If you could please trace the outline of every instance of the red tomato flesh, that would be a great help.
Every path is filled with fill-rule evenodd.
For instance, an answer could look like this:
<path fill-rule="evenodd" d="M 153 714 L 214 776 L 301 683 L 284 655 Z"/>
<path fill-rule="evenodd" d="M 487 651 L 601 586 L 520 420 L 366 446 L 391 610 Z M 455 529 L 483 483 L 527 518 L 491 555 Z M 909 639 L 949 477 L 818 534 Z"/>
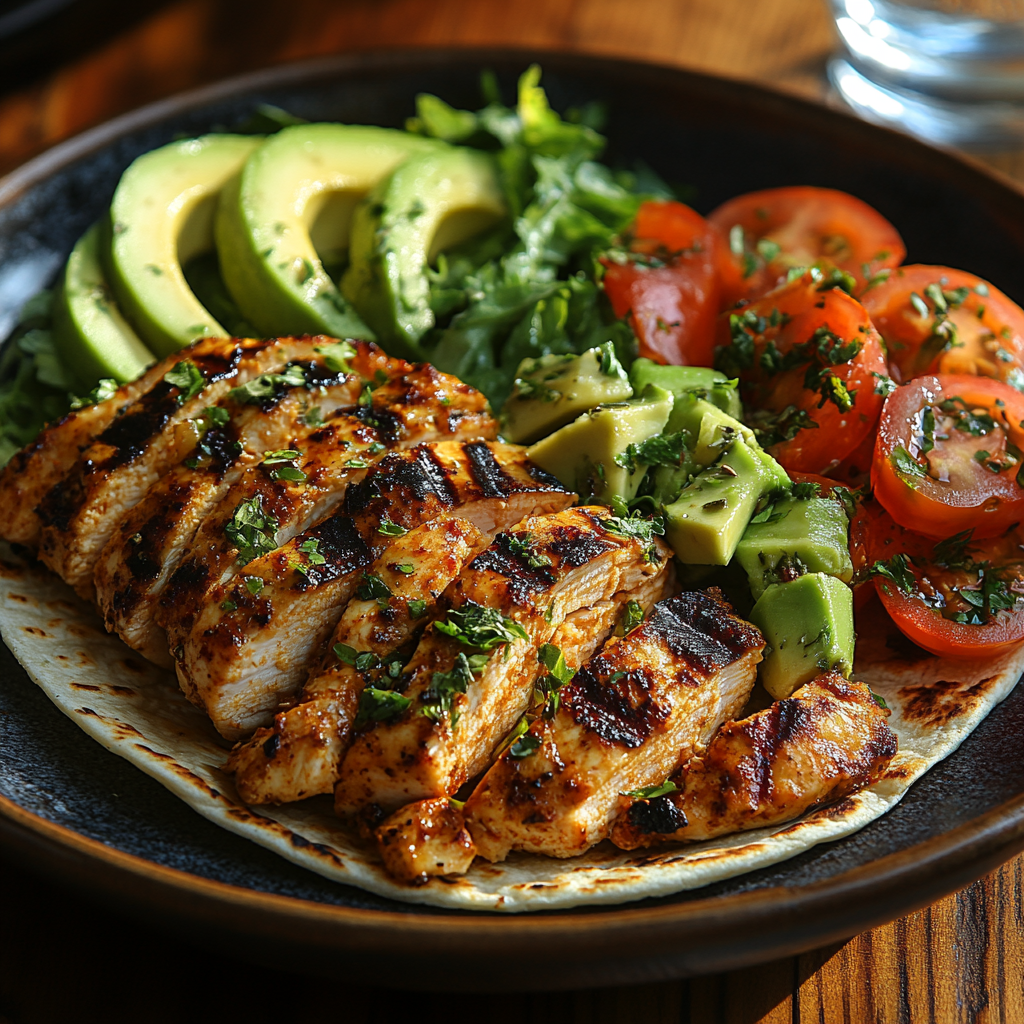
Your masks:
<path fill-rule="evenodd" d="M 906 249 L 896 229 L 874 209 L 861 200 L 840 191 L 808 186 L 796 186 L 753 192 L 729 200 L 710 214 L 708 220 L 721 232 L 724 242 L 721 249 L 722 308 L 729 308 L 741 300 L 757 298 L 786 280 L 791 268 L 815 265 L 837 268 L 853 276 L 857 293 L 881 272 L 899 266 Z"/>
<path fill-rule="evenodd" d="M 720 318 L 717 364 L 727 374 L 740 376 L 748 422 L 757 429 L 762 443 L 787 470 L 805 473 L 826 473 L 849 454 L 872 432 L 884 400 L 875 392 L 876 374 L 885 374 L 885 363 L 880 340 L 861 304 L 835 287 L 822 291 L 821 274 L 812 270 L 740 311 Z"/>
<path fill-rule="evenodd" d="M 616 317 L 628 317 L 639 342 L 639 355 L 664 364 L 710 366 L 713 358 L 716 317 L 719 305 L 717 235 L 704 218 L 680 202 L 649 202 L 642 204 L 629 238 L 629 255 L 620 262 L 606 255 L 601 261 L 605 268 L 603 284 Z"/>
<path fill-rule="evenodd" d="M 976 374 L 1000 380 L 1024 391 L 1024 311 L 998 289 L 972 274 L 939 266 L 911 265 L 896 269 L 885 282 L 867 290 L 861 299 L 887 345 L 890 373 L 900 383 L 925 374 Z"/>
<path fill-rule="evenodd" d="M 956 658 L 991 658 L 1018 645 L 1024 638 L 1024 560 L 1021 543 L 1024 539 L 1019 526 L 995 538 L 978 542 L 968 532 L 938 544 L 899 526 L 885 512 L 877 512 L 869 519 L 871 566 L 875 590 L 897 627 L 912 641 L 935 655 Z"/>
<path fill-rule="evenodd" d="M 939 540 L 971 528 L 975 537 L 992 537 L 1024 519 L 1024 488 L 1017 482 L 1024 445 L 1024 396 L 1006 384 L 988 378 L 963 375 L 939 375 L 918 378 L 894 391 L 886 401 L 877 436 L 871 476 L 875 496 L 899 525 Z"/>

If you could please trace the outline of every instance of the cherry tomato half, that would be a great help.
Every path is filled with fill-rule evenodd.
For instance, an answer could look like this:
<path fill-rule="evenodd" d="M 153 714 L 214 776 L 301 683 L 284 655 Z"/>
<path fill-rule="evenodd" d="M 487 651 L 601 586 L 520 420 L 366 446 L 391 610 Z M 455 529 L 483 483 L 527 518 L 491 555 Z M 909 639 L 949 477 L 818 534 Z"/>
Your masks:
<path fill-rule="evenodd" d="M 822 291 L 821 274 L 812 271 L 754 302 L 744 310 L 721 317 L 716 365 L 725 372 L 739 377 L 749 423 L 757 429 L 761 442 L 787 470 L 808 473 L 825 473 L 856 448 L 873 429 L 884 400 L 875 390 L 876 376 L 886 368 L 879 338 L 862 306 L 846 293 L 832 287 Z"/>
<path fill-rule="evenodd" d="M 639 340 L 639 354 L 661 363 L 710 366 L 713 358 L 716 317 L 719 305 L 717 235 L 704 218 L 680 202 L 649 202 L 642 204 L 629 237 L 628 253 L 618 258 L 603 257 L 605 289 L 616 317 L 628 317 Z"/>
<path fill-rule="evenodd" d="M 1024 560 L 1021 543 L 1024 539 L 1018 525 L 1000 536 L 978 542 L 968 531 L 938 543 L 900 527 L 885 512 L 875 513 L 870 522 L 871 573 L 877 594 L 898 628 L 917 645 L 939 656 L 959 658 L 991 658 L 1024 641 Z"/>
<path fill-rule="evenodd" d="M 861 299 L 887 346 L 891 374 L 900 383 L 925 374 L 975 374 L 998 379 L 1024 391 L 1024 311 L 998 289 L 972 274 L 944 267 L 912 265 L 895 269 L 886 281 L 868 289 Z"/>
<path fill-rule="evenodd" d="M 758 191 L 731 199 L 710 214 L 708 220 L 721 232 L 726 243 L 721 248 L 722 309 L 744 299 L 757 298 L 783 282 L 792 268 L 818 264 L 837 268 L 853 276 L 858 292 L 881 271 L 900 265 L 906 249 L 896 229 L 874 209 L 861 200 L 840 191 L 808 186 L 796 186 Z"/>
<path fill-rule="evenodd" d="M 879 424 L 871 475 L 874 494 L 899 525 L 933 538 L 946 538 L 972 528 L 975 537 L 992 537 L 1024 519 L 1024 490 L 1018 482 L 1024 445 L 1024 396 L 999 380 L 965 375 L 939 375 L 919 378 L 896 389 L 888 398 Z"/>

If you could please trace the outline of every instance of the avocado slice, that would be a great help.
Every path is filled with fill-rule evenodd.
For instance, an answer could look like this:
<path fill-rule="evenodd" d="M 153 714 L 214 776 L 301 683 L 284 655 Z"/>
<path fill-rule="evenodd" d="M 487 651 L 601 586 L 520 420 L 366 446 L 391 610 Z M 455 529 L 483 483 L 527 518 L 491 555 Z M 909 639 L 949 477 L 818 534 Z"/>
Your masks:
<path fill-rule="evenodd" d="M 672 394 L 652 384 L 637 398 L 624 402 L 598 406 L 527 449 L 530 459 L 585 497 L 592 495 L 599 500 L 611 501 L 614 497 L 627 501 L 634 497 L 647 469 L 643 464 L 630 471 L 627 450 L 631 444 L 638 444 L 664 431 L 672 406 Z"/>
<path fill-rule="evenodd" d="M 373 333 L 344 298 L 326 272 L 321 258 L 335 264 L 347 250 L 353 210 L 370 189 L 411 155 L 450 148 L 445 143 L 393 129 L 333 124 L 303 124 L 283 129 L 257 149 L 222 198 L 218 208 L 215 232 L 224 282 L 245 318 L 266 336 L 304 332 L 373 339 Z"/>
<path fill-rule="evenodd" d="M 53 339 L 62 361 L 80 388 L 89 389 L 101 378 L 112 378 L 123 384 L 137 377 L 156 359 L 123 317 L 110 291 L 99 257 L 101 232 L 101 224 L 94 224 L 75 245 L 64 268 L 53 306 Z"/>
<path fill-rule="evenodd" d="M 577 355 L 547 355 L 534 359 L 524 359 L 519 367 L 513 391 L 503 407 L 503 433 L 514 443 L 530 443 L 566 424 L 584 412 L 599 405 L 624 401 L 632 397 L 633 391 L 626 374 L 616 356 L 611 341 Z"/>
<path fill-rule="evenodd" d="M 700 472 L 682 489 L 677 500 L 665 506 L 666 538 L 681 561 L 687 563 L 726 565 L 731 559 L 760 499 L 770 493 L 790 485 L 788 476 L 779 464 L 763 451 L 736 438 L 717 463 Z"/>
<path fill-rule="evenodd" d="M 767 514 L 764 522 L 751 522 L 747 527 L 736 549 L 735 557 L 747 573 L 753 597 L 758 600 L 769 585 L 807 573 L 823 573 L 849 583 L 853 576 L 853 566 L 848 547 L 849 521 L 841 503 L 834 498 L 820 497 L 801 499 L 788 496 L 763 511 Z"/>
<path fill-rule="evenodd" d="M 630 380 L 638 392 L 649 384 L 655 384 L 672 392 L 678 401 L 684 395 L 705 399 L 734 418 L 740 418 L 742 409 L 736 381 L 729 379 L 726 374 L 712 368 L 691 366 L 662 365 L 642 356 L 634 361 L 630 370 Z"/>
<path fill-rule="evenodd" d="M 463 242 L 505 218 L 507 211 L 493 156 L 476 150 L 454 147 L 411 156 L 383 179 L 357 207 L 352 220 L 349 266 L 341 282 L 342 294 L 349 300 L 383 344 L 413 359 L 424 357 L 418 342 L 435 323 L 426 268 L 437 252 Z"/>
<path fill-rule="evenodd" d="M 852 669 L 855 642 L 852 589 L 839 579 L 823 573 L 810 573 L 794 580 L 769 586 L 755 604 L 748 618 L 764 633 L 767 646 L 759 671 L 761 682 L 773 697 L 781 700 L 820 674 L 833 669 L 848 677 Z"/>
<path fill-rule="evenodd" d="M 228 333 L 201 304 L 186 283 L 181 264 L 213 248 L 213 218 L 220 191 L 228 180 L 238 173 L 247 157 L 263 143 L 261 136 L 211 135 L 180 141 L 143 154 L 132 163 L 122 177 L 111 202 L 109 247 L 107 258 L 110 284 L 126 317 L 156 355 L 167 355 L 202 336 L 216 336 Z"/>

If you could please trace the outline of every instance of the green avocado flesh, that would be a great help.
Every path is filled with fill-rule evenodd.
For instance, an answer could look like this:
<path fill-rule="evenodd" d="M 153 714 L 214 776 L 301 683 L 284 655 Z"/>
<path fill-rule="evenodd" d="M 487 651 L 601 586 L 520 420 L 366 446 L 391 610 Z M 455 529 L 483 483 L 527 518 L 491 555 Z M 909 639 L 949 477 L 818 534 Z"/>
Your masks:
<path fill-rule="evenodd" d="M 303 333 L 324 333 L 344 338 L 373 338 L 373 333 L 353 309 L 324 269 L 322 257 L 336 264 L 348 248 L 354 208 L 368 192 L 410 156 L 450 149 L 445 143 L 392 129 L 331 124 L 310 124 L 286 128 L 267 140 L 252 156 L 224 194 L 217 213 L 216 238 L 225 284 L 245 318 L 266 336 Z"/>
<path fill-rule="evenodd" d="M 781 699 L 822 673 L 834 669 L 848 677 L 852 669 L 855 642 L 852 590 L 838 578 L 821 573 L 810 573 L 794 580 L 769 586 L 756 603 L 749 616 L 750 621 L 762 631 L 767 645 L 759 671 L 761 682 L 773 697 Z"/>
<path fill-rule="evenodd" d="M 59 355 L 79 387 L 86 389 L 102 378 L 112 378 L 122 383 L 135 379 L 156 359 L 122 316 L 108 286 L 99 258 L 101 229 L 98 224 L 90 228 L 75 246 L 65 266 L 53 307 L 53 336 Z"/>
<path fill-rule="evenodd" d="M 219 194 L 226 183 L 239 172 L 247 157 L 263 143 L 261 137 L 233 135 L 210 135 L 171 144 L 140 156 L 125 172 L 115 192 L 110 209 L 110 237 L 108 259 L 111 286 L 123 312 L 155 354 L 165 356 L 203 336 L 216 336 L 228 333 L 198 300 L 185 280 L 181 264 L 213 248 L 213 220 Z"/>
<path fill-rule="evenodd" d="M 599 405 L 625 401 L 633 396 L 633 390 L 621 365 L 615 356 L 613 345 L 609 342 L 578 355 L 550 355 L 525 360 L 520 364 L 513 392 L 503 407 L 503 432 L 510 441 L 517 443 L 530 443 L 571 421 L 582 413 Z"/>
<path fill-rule="evenodd" d="M 771 492 L 788 486 L 789 479 L 784 470 L 767 454 L 741 440 L 734 440 L 720 460 L 699 473 L 684 487 L 675 501 L 665 506 L 666 537 L 681 562 L 724 566 L 729 563 L 760 499 Z"/>
<path fill-rule="evenodd" d="M 848 547 L 848 518 L 840 502 L 831 498 L 814 498 L 802 500 L 787 496 L 772 507 L 767 521 L 748 525 L 736 549 L 735 557 L 747 573 L 753 597 L 758 599 L 769 585 L 806 573 L 824 573 L 849 583 L 853 575 L 853 567 Z"/>
<path fill-rule="evenodd" d="M 730 382 L 725 374 L 712 368 L 658 364 L 649 359 L 641 357 L 635 360 L 630 370 L 630 380 L 638 393 L 649 384 L 655 384 L 673 393 L 678 403 L 685 395 L 697 399 L 705 399 L 731 416 L 738 419 L 742 411 L 738 391 L 734 382 Z"/>
<path fill-rule="evenodd" d="M 340 289 L 384 345 L 407 357 L 423 358 L 418 342 L 435 324 L 426 269 L 438 251 L 459 244 L 503 219 L 507 212 L 494 160 L 489 154 L 468 149 L 448 148 L 412 156 L 402 163 L 361 202 L 353 215 L 350 244 L 350 262 Z"/>
<path fill-rule="evenodd" d="M 638 398 L 616 404 L 599 406 L 529 448 L 527 454 L 531 460 L 586 498 L 592 495 L 599 500 L 610 500 L 613 496 L 627 501 L 634 497 L 646 471 L 646 465 L 631 471 L 616 461 L 616 457 L 625 455 L 630 444 L 638 444 L 664 431 L 672 406 L 672 395 L 663 389 L 652 385 Z"/>

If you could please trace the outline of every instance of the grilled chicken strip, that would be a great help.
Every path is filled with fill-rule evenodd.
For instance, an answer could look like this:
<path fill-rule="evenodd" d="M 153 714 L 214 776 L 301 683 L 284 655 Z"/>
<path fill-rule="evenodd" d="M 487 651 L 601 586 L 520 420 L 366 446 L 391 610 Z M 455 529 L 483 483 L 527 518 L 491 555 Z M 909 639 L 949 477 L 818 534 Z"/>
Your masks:
<path fill-rule="evenodd" d="M 357 736 L 343 763 L 335 798 L 336 811 L 346 816 L 372 804 L 386 811 L 429 797 L 451 794 L 486 767 L 499 743 L 527 708 L 536 675 L 536 649 L 550 639 L 569 614 L 639 587 L 647 579 L 669 574 L 669 549 L 652 534 L 649 521 L 616 518 L 604 507 L 571 508 L 554 515 L 528 518 L 504 534 L 470 564 L 449 590 L 451 606 L 446 623 L 434 623 L 421 640 L 401 682 L 404 710 Z"/>
<path fill-rule="evenodd" d="M 368 468 L 389 450 L 441 439 L 466 440 L 493 438 L 498 428 L 481 393 L 425 363 L 375 389 L 369 403 L 336 417 L 307 437 L 300 453 L 289 468 L 298 471 L 283 475 L 278 465 L 265 464 L 247 470 L 198 529 L 190 556 L 179 566 L 166 587 L 155 621 L 166 629 L 171 651 L 184 643 L 193 624 L 197 606 L 209 589 L 228 582 L 247 562 L 287 542 L 339 506 L 348 485 L 364 477 Z M 252 534 L 256 546 L 240 544 L 256 519 L 265 524 Z"/>
<path fill-rule="evenodd" d="M 395 878 L 415 884 L 424 884 L 431 876 L 462 874 L 469 870 L 476 853 L 472 838 L 465 827 L 462 813 L 446 796 L 423 801 L 401 809 L 381 824 L 374 833 L 380 855 L 388 872 Z"/>
<path fill-rule="evenodd" d="M 248 743 L 234 752 L 228 769 L 235 771 L 238 793 L 246 803 L 288 802 L 333 791 L 341 758 L 348 744 L 364 687 L 390 689 L 407 659 L 409 641 L 433 618 L 439 596 L 470 559 L 486 547 L 491 539 L 466 520 L 447 514 L 393 539 L 369 569 L 370 575 L 381 582 L 380 597 L 354 598 L 345 608 L 323 660 L 311 674 L 298 705 L 277 715 L 271 728 L 259 729 Z"/>
<path fill-rule="evenodd" d="M 42 527 L 38 557 L 87 599 L 93 596 L 92 574 L 96 561 L 119 520 L 136 505 L 160 477 L 194 450 L 199 439 L 197 421 L 204 408 L 217 405 L 232 388 L 246 384 L 263 373 L 282 370 L 291 362 L 312 358 L 315 340 L 287 338 L 264 341 L 223 339 L 183 349 L 175 366 L 121 413 L 83 450 L 69 472 L 46 493 L 38 507 Z"/>
<path fill-rule="evenodd" d="M 222 402 L 215 414 L 203 414 L 199 450 L 155 482 L 141 502 L 122 519 L 100 556 L 94 575 L 97 602 L 108 629 L 153 662 L 171 666 L 165 631 L 154 622 L 155 606 L 170 576 L 186 554 L 201 523 L 246 471 L 259 463 L 266 452 L 297 451 L 335 412 L 354 408 L 367 381 L 403 375 L 412 368 L 406 361 L 389 359 L 373 343 L 359 342 L 351 344 L 352 353 L 344 373 L 332 353 L 338 346 L 326 345 L 316 359 L 304 366 L 305 382 L 297 387 L 258 378 L 252 393 Z M 275 466 L 291 465 L 283 460 Z"/>
<path fill-rule="evenodd" d="M 446 797 L 432 798 L 408 805 L 381 822 L 373 833 L 387 870 L 401 880 L 422 884 L 431 876 L 464 873 L 471 864 L 477 850 L 465 828 L 463 815 Z M 550 648 L 557 649 L 568 670 L 573 672 L 590 658 L 622 619 L 628 606 L 636 603 L 645 615 L 673 586 L 673 573 L 646 579 L 634 592 L 617 594 L 611 599 L 572 613 L 553 635 Z M 540 712 L 558 682 L 538 660 L 531 668 L 534 681 L 533 708 L 528 717 Z M 363 808 L 357 823 L 362 827 L 382 814 L 378 807 Z M 512 746 L 519 728 L 503 741 L 503 746 Z"/>
<path fill-rule="evenodd" d="M 233 579 L 210 590 L 176 657 L 178 678 L 186 695 L 205 709 L 222 735 L 236 740 L 271 721 L 272 714 L 306 680 L 319 647 L 326 641 L 358 585 L 366 586 L 366 597 L 378 596 L 379 586 L 363 579 L 364 572 L 389 542 L 388 530 L 396 526 L 411 530 L 450 508 L 487 534 L 528 508 L 563 508 L 576 497 L 531 464 L 519 446 L 480 442 L 441 442 L 386 456 L 361 482 L 348 490 L 341 509 L 272 553 L 250 562 Z"/>
<path fill-rule="evenodd" d="M 623 792 L 660 783 L 685 759 L 704 746 L 724 719 L 736 713 L 748 700 L 765 641 L 756 628 L 736 617 L 718 595 L 693 591 L 657 605 L 646 621 L 622 638 L 612 638 L 558 693 L 558 710 L 546 709 L 522 738 L 505 751 L 467 800 L 464 813 L 479 854 L 492 861 L 501 861 L 514 849 L 564 858 L 580 854 L 608 836 Z"/>
<path fill-rule="evenodd" d="M 136 379 L 121 386 L 107 399 L 70 412 L 59 421 L 46 427 L 33 442 L 14 455 L 0 474 L 0 506 L 5 512 L 0 530 L 4 539 L 33 549 L 37 548 L 42 524 L 37 513 L 37 507 L 48 493 L 73 467 L 84 449 L 142 396 L 149 392 L 180 359 L 181 355 L 174 355 L 152 366 Z M 210 340 L 204 339 L 192 347 L 199 356 L 220 351 L 221 339 Z"/>
<path fill-rule="evenodd" d="M 866 684 L 848 681 L 834 671 L 821 676 L 766 709 L 744 719 L 725 723 L 704 754 L 691 760 L 671 780 L 678 789 L 647 801 L 631 801 L 616 821 L 610 838 L 617 846 L 629 850 L 670 842 L 700 841 L 735 832 L 779 824 L 798 817 L 812 807 L 839 799 L 877 780 L 897 752 L 898 740 L 885 721 L 889 712 L 877 703 Z"/>

